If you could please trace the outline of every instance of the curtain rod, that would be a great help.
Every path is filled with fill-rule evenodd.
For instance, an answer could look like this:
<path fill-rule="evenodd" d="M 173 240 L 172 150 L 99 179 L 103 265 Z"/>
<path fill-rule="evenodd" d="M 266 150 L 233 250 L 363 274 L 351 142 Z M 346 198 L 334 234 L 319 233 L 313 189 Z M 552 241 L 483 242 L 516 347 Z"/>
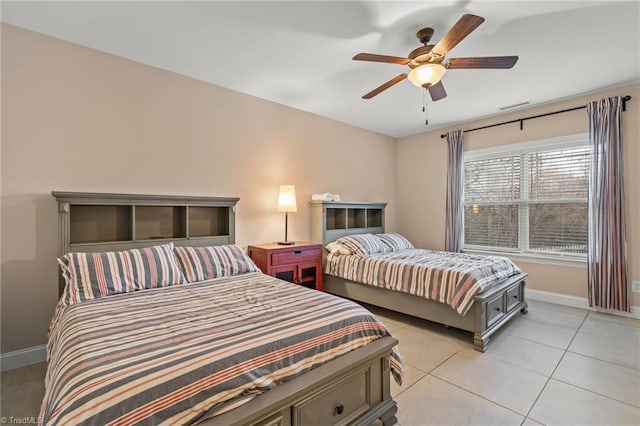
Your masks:
<path fill-rule="evenodd" d="M 523 130 L 523 123 L 524 121 L 543 117 L 577 110 L 586 108 L 586 104 L 582 106 L 567 109 L 526 117 L 512 120 L 489 125 L 470 129 L 468 130 L 464 130 L 463 133 L 473 132 L 473 131 L 485 129 L 520 122 L 520 130 Z M 622 97 L 622 110 L 626 112 L 626 102 L 632 99 L 630 95 L 625 95 L 627 96 Z M 445 138 L 447 134 L 441 134 L 440 137 Z"/>

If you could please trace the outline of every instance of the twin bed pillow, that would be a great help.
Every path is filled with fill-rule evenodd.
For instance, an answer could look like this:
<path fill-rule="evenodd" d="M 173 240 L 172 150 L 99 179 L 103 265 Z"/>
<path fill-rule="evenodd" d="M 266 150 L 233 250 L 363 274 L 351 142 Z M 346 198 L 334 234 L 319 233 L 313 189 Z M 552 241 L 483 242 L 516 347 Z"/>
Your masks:
<path fill-rule="evenodd" d="M 407 249 L 411 249 L 415 248 L 410 241 L 403 236 L 397 233 L 388 233 L 384 234 L 377 234 L 376 236 L 381 239 L 388 248 L 392 251 Z"/>
<path fill-rule="evenodd" d="M 380 253 L 384 253 L 389 251 L 388 246 L 379 238 L 373 234 L 363 234 L 355 234 L 340 238 L 335 242 L 345 247 L 353 254 L 360 256 L 365 256 Z"/>
<path fill-rule="evenodd" d="M 68 305 L 111 295 L 152 288 L 162 287 L 257 271 L 257 267 L 241 248 L 235 245 L 229 245 L 210 247 L 174 247 L 173 243 L 117 252 L 81 253 L 75 252 L 66 254 L 58 259 L 66 284 L 62 300 L 63 304 Z"/>
<path fill-rule="evenodd" d="M 359 256 L 366 256 L 375 254 L 415 248 L 404 236 L 396 233 L 378 234 L 364 234 L 355 234 L 337 239 L 336 241 L 327 245 L 327 249 L 332 253 L 347 254 L 351 254 Z"/>

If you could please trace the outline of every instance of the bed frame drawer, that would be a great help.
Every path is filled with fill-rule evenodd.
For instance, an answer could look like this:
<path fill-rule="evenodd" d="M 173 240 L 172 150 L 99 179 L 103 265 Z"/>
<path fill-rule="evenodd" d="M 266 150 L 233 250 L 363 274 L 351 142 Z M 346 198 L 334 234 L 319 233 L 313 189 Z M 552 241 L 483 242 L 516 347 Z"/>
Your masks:
<path fill-rule="evenodd" d="M 506 292 L 505 297 L 506 311 L 508 313 L 519 307 L 521 302 L 523 301 L 523 288 L 520 286 L 516 286 Z"/>
<path fill-rule="evenodd" d="M 301 426 L 308 425 L 346 425 L 368 410 L 371 406 L 371 376 L 369 368 L 353 374 L 323 390 L 296 404 L 292 408 L 292 424 Z"/>
<path fill-rule="evenodd" d="M 505 313 L 504 304 L 504 299 L 503 294 L 498 294 L 500 295 L 487 303 L 486 323 L 486 327 L 489 327 L 504 317 Z"/>

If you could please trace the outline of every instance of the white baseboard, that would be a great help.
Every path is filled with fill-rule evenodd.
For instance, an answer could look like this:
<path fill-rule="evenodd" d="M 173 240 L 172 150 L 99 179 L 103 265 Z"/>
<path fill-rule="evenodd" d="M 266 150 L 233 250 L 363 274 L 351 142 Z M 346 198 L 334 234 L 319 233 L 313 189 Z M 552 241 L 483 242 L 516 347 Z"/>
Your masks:
<path fill-rule="evenodd" d="M 568 295 L 525 288 L 525 294 L 527 299 L 535 300 L 567 306 L 579 308 L 593 311 L 606 313 L 633 318 L 640 319 L 640 306 L 631 306 L 631 311 L 630 313 L 614 310 L 590 307 L 588 303 L 588 299 L 580 297 Z"/>
<path fill-rule="evenodd" d="M 39 363 L 46 361 L 46 345 L 41 345 L 39 346 L 31 347 L 10 352 L 0 354 L 0 370 L 2 372 L 19 368 Z"/>

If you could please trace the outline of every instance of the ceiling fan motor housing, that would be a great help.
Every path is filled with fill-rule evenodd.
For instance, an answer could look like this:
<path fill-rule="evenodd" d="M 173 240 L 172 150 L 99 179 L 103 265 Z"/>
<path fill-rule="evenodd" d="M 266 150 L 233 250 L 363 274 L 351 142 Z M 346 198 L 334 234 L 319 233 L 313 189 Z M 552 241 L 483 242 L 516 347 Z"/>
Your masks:
<path fill-rule="evenodd" d="M 423 28 L 416 33 L 416 36 L 420 42 L 426 45 L 430 40 L 434 33 L 434 32 L 433 28 Z"/>
<path fill-rule="evenodd" d="M 436 54 L 432 52 L 434 45 L 426 45 L 415 49 L 407 57 L 411 60 L 408 64 L 409 68 L 414 68 L 425 63 L 440 63 L 444 60 L 444 56 Z"/>

